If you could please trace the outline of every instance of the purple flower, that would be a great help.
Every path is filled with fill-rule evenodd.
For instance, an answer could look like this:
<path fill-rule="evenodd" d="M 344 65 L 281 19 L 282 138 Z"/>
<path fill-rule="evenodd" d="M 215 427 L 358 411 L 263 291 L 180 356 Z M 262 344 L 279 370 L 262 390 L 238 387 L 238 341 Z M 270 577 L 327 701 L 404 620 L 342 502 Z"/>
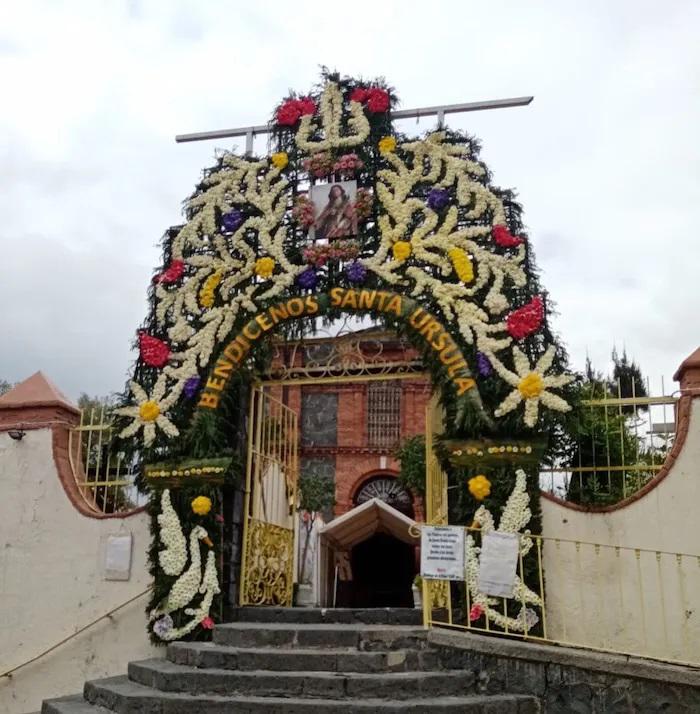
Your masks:
<path fill-rule="evenodd" d="M 318 276 L 315 270 L 311 266 L 302 272 L 297 276 L 297 281 L 300 286 L 305 289 L 311 289 L 315 288 L 318 282 Z"/>
<path fill-rule="evenodd" d="M 477 367 L 479 374 L 483 377 L 487 377 L 493 372 L 493 368 L 488 358 L 485 354 L 481 352 L 477 352 L 476 357 Z"/>
<path fill-rule="evenodd" d="M 242 223 L 244 219 L 243 213 L 239 209 L 234 209 L 229 212 L 222 215 L 221 222 L 222 222 L 223 232 L 234 232 Z"/>
<path fill-rule="evenodd" d="M 153 631 L 157 636 L 162 638 L 166 635 L 172 630 L 173 626 L 173 621 L 170 615 L 165 615 L 154 623 L 153 627 Z"/>
<path fill-rule="evenodd" d="M 366 267 L 360 262 L 356 260 L 346 266 L 345 271 L 347 278 L 353 283 L 362 283 L 366 277 L 367 271 Z"/>
<path fill-rule="evenodd" d="M 450 196 L 448 190 L 434 188 L 428 193 L 427 203 L 430 208 L 434 210 L 439 210 L 447 206 L 450 200 Z"/>
<path fill-rule="evenodd" d="M 201 382 L 200 377 L 196 376 L 187 379 L 184 386 L 183 391 L 184 396 L 188 399 L 192 399 L 196 394 L 199 388 Z"/>

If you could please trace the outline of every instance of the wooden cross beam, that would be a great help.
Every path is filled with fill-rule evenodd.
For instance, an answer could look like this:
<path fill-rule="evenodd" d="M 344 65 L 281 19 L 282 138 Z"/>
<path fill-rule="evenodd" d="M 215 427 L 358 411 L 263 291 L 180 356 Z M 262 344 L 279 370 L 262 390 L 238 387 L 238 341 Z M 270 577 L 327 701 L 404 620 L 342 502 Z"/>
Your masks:
<path fill-rule="evenodd" d="M 436 115 L 438 119 L 438 127 L 443 128 L 446 114 L 468 112 L 530 105 L 534 96 L 521 97 L 457 104 L 453 104 L 402 110 L 392 111 L 391 115 L 392 119 L 398 119 L 419 118 Z M 210 140 L 224 138 L 246 136 L 246 155 L 252 154 L 254 136 L 270 133 L 271 129 L 270 125 L 259 125 L 236 128 L 178 135 L 174 138 L 178 143 Z"/>

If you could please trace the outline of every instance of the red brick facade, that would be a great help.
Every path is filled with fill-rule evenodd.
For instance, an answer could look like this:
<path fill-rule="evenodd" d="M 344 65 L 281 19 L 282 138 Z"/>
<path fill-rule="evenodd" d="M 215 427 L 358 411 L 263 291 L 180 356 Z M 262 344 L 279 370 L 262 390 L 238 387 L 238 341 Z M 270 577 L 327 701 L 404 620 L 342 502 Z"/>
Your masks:
<path fill-rule="evenodd" d="M 349 381 L 339 381 L 284 387 L 283 400 L 300 415 L 300 427 L 302 439 L 300 450 L 302 460 L 310 458 L 333 459 L 335 466 L 336 500 L 335 515 L 341 515 L 354 507 L 357 493 L 368 480 L 377 476 L 396 476 L 400 466 L 393 457 L 393 448 L 370 446 L 368 430 L 368 391 L 371 380 Z M 416 373 L 409 376 L 393 375 L 396 384 L 400 386 L 400 439 L 424 433 L 426 408 L 431 394 L 430 378 L 420 373 Z M 336 437 L 333 445 L 305 445 L 302 406 L 304 398 L 313 393 L 337 394 L 337 422 Z M 418 354 L 389 335 L 382 335 L 382 360 L 389 362 L 399 362 L 418 359 Z M 414 496 L 413 503 L 415 518 L 423 520 L 423 505 L 419 497 Z"/>

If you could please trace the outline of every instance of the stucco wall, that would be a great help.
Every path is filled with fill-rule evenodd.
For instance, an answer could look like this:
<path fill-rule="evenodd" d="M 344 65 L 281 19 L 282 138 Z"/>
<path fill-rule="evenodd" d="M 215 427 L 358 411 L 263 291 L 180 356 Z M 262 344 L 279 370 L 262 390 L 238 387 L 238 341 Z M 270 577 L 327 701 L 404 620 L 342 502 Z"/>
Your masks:
<path fill-rule="evenodd" d="M 547 624 L 549 637 L 573 643 L 651 655 L 667 659 L 700 663 L 700 556 L 700 473 L 700 399 L 687 397 L 688 405 L 681 405 L 680 420 L 688 419 L 685 440 L 668 472 L 640 498 L 609 512 L 595 513 L 572 509 L 549 499 L 542 498 L 543 533 L 547 539 L 543 550 L 547 599 Z M 564 542 L 556 543 L 551 538 L 620 546 L 620 550 Z M 679 558 L 676 553 L 691 554 Z M 624 547 L 641 550 L 626 551 Z"/>
<path fill-rule="evenodd" d="M 143 512 L 125 519 L 94 519 L 81 515 L 70 502 L 60 482 L 53 457 L 51 428 L 29 430 L 21 441 L 14 441 L 5 433 L 0 433 L 0 673 L 22 663 L 147 588 L 150 582 L 146 564 L 146 554 L 149 538 L 147 517 Z M 125 673 L 128 660 L 163 654 L 149 644 L 145 631 L 145 596 L 113 616 L 113 621 L 105 620 L 37 662 L 16 672 L 11 679 L 0 679 L 0 714 L 17 714 L 38 711 L 43 698 L 80 692 L 85 680 L 102 676 Z M 131 574 L 129 581 L 108 581 L 104 579 L 104 548 L 108 535 L 133 534 Z"/>

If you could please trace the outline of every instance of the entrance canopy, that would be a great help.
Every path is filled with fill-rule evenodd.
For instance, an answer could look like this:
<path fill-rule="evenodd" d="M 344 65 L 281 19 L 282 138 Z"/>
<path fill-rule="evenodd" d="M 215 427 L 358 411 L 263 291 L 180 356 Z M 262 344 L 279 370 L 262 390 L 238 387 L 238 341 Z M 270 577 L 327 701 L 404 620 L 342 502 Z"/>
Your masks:
<path fill-rule="evenodd" d="M 337 550 L 348 550 L 378 533 L 388 534 L 410 545 L 415 545 L 417 541 L 409 534 L 409 527 L 415 525 L 415 521 L 379 499 L 373 498 L 321 528 L 319 532 L 322 539 L 328 545 Z"/>

